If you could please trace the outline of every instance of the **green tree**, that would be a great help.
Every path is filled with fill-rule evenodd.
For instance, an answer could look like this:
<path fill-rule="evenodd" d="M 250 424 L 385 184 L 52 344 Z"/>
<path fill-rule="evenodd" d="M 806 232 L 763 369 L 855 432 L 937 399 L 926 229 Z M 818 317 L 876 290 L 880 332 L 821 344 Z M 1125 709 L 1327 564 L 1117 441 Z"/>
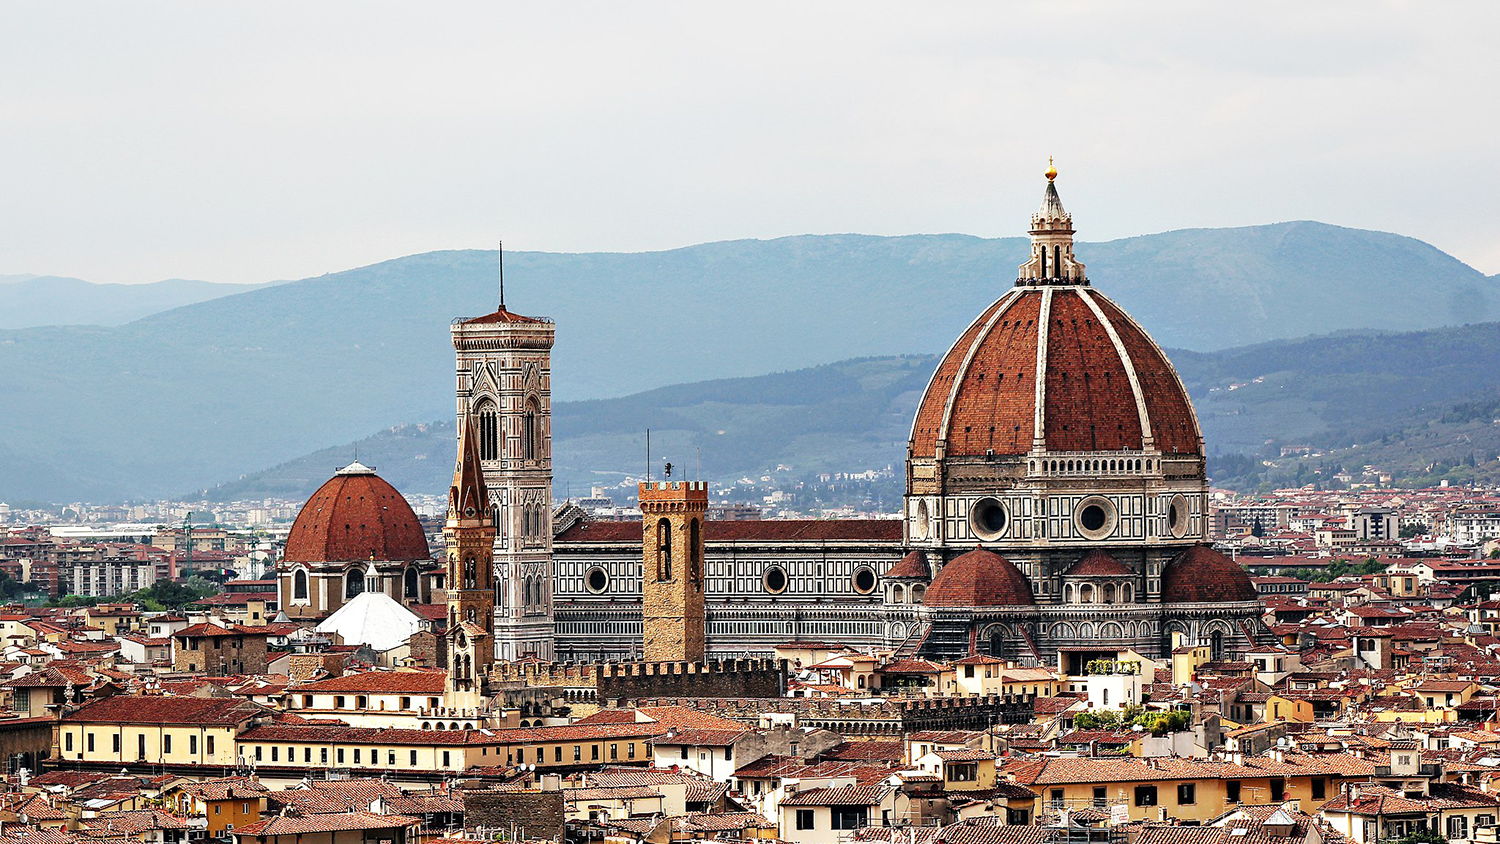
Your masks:
<path fill-rule="evenodd" d="M 184 581 L 159 580 L 151 586 L 127 596 L 127 600 L 140 604 L 148 611 L 157 612 L 178 609 L 221 591 L 209 581 L 194 577 Z"/>
<path fill-rule="evenodd" d="M 92 607 L 98 605 L 98 599 L 94 597 L 74 594 L 70 594 L 57 599 L 52 599 L 46 602 L 45 606 L 52 607 L 70 608 L 87 607 Z"/>

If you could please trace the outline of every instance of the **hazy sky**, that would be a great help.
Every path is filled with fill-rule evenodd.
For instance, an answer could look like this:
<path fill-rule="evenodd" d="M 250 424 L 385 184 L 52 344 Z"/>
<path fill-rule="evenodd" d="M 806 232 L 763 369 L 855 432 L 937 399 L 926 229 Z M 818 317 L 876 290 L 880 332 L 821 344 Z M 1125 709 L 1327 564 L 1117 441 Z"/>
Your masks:
<path fill-rule="evenodd" d="M 661 249 L 720 239 L 826 232 L 1020 234 L 1039 197 L 1048 154 L 1056 156 L 1062 195 L 1087 241 L 1180 228 L 1309 219 L 1418 236 L 1489 273 L 1500 272 L 1500 3 L 1375 2 L 821 3 L 305 3 L 0 2 L 0 273 L 47 273 L 126 283 L 181 277 L 244 282 L 310 276 L 424 250 L 475 247 L 580 251 Z"/>

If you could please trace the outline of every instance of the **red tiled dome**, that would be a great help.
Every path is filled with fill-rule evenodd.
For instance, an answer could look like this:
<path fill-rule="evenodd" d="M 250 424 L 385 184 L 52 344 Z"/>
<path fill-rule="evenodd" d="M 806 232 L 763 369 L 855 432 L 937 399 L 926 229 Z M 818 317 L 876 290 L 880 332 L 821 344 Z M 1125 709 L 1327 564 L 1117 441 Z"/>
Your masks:
<path fill-rule="evenodd" d="M 1201 435 L 1190 401 L 1171 363 L 1144 330 L 1110 300 L 1084 284 L 1049 287 L 1020 286 L 994 303 L 965 331 L 939 364 L 916 415 L 911 436 L 913 457 L 934 458 L 939 440 L 946 443 L 946 457 L 982 457 L 991 451 L 999 455 L 1024 455 L 1031 451 L 1039 417 L 1046 448 L 1051 451 L 1143 451 L 1149 434 L 1153 446 L 1164 454 L 1201 455 Z M 1045 297 L 1051 295 L 1044 338 L 1039 325 Z M 1041 414 L 1036 413 L 1037 379 L 1045 378 Z"/>
<path fill-rule="evenodd" d="M 1063 574 L 1067 577 L 1133 576 L 1135 572 L 1106 551 L 1095 549 L 1085 554 Z"/>
<path fill-rule="evenodd" d="M 1163 603 L 1208 603 L 1258 601 L 1258 595 L 1246 571 L 1234 561 L 1208 546 L 1200 545 L 1185 550 L 1172 559 L 1163 570 L 1161 579 L 1162 599 Z"/>
<path fill-rule="evenodd" d="M 391 485 L 367 468 L 356 463 L 343 469 L 314 493 L 299 512 L 286 541 L 285 560 L 289 562 L 338 562 L 367 560 L 392 561 L 426 560 L 431 557 L 424 533 L 410 505 Z"/>
<path fill-rule="evenodd" d="M 1029 581 L 1009 560 L 979 547 L 956 558 L 945 565 L 926 591 L 923 604 L 933 607 L 969 607 L 1034 605 L 1035 601 Z"/>
<path fill-rule="evenodd" d="M 930 569 L 924 552 L 919 549 L 910 552 L 894 565 L 885 573 L 884 577 L 898 579 L 917 579 L 926 580 L 930 578 Z"/>

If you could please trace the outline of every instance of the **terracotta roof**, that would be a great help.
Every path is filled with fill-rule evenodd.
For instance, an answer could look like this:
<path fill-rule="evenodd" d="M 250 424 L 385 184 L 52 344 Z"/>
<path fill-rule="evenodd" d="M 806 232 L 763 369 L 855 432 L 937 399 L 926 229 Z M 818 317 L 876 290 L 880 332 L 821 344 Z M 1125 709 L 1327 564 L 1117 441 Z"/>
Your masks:
<path fill-rule="evenodd" d="M 932 458 L 942 440 L 946 458 L 1028 454 L 1039 432 L 1048 450 L 1072 452 L 1145 450 L 1139 403 L 1143 404 L 1156 447 L 1169 454 L 1200 454 L 1201 437 L 1188 397 L 1169 361 L 1147 334 L 1116 305 L 1090 287 L 1018 287 L 994 303 L 968 327 L 938 365 L 915 418 L 911 438 L 913 457 Z M 1041 302 L 1046 294 L 1052 295 L 1045 341 L 1040 337 Z M 1045 378 L 1043 413 L 1036 414 L 1037 378 Z M 1036 416 L 1040 415 L 1044 430 L 1036 432 Z"/>
<path fill-rule="evenodd" d="M 904 759 L 905 753 L 904 741 L 898 740 L 865 740 L 847 741 L 821 754 L 821 759 L 835 761 L 878 761 L 899 762 Z"/>
<path fill-rule="evenodd" d="M 462 320 L 460 324 L 469 325 L 492 324 L 546 324 L 546 320 L 525 316 L 511 312 L 502 307 L 493 312 L 482 316 Z"/>
<path fill-rule="evenodd" d="M 662 735 L 655 740 L 655 744 L 660 745 L 695 747 L 721 747 L 728 746 L 745 737 L 750 731 L 748 727 L 742 727 L 738 729 L 686 729 Z"/>
<path fill-rule="evenodd" d="M 368 810 L 377 800 L 392 800 L 402 796 L 401 789 L 386 781 L 370 778 L 357 778 L 346 780 L 311 781 L 306 788 L 294 788 L 271 792 L 266 795 L 270 807 L 293 806 L 304 812 L 315 813 L 333 813 Z M 398 814 L 403 812 L 388 805 L 389 810 Z"/>
<path fill-rule="evenodd" d="M 247 777 L 229 777 L 182 784 L 179 788 L 183 791 L 205 801 L 220 801 L 263 796 L 270 790 L 258 780 Z"/>
<path fill-rule="evenodd" d="M 855 785 L 849 786 L 812 788 L 799 791 L 781 800 L 780 806 L 815 806 L 878 805 L 891 790 L 887 785 Z"/>
<path fill-rule="evenodd" d="M 421 822 L 415 818 L 392 814 L 375 814 L 363 811 L 345 813 L 305 815 L 301 817 L 283 816 L 274 817 L 242 826 L 234 830 L 236 837 L 263 837 L 372 829 L 382 829 L 418 826 Z"/>
<path fill-rule="evenodd" d="M 442 695 L 446 686 L 446 672 L 433 670 L 399 671 L 386 671 L 382 670 L 350 674 L 289 687 L 287 691 L 291 694 L 328 693 L 410 694 L 417 695 Z"/>
<path fill-rule="evenodd" d="M 1167 603 L 1213 603 L 1257 601 L 1259 596 L 1244 568 L 1221 553 L 1206 545 L 1196 545 L 1176 555 L 1163 570 L 1161 580 L 1162 602 Z"/>
<path fill-rule="evenodd" d="M 1103 549 L 1094 549 L 1085 554 L 1064 573 L 1064 577 L 1109 576 L 1132 576 L 1136 573 Z"/>
<path fill-rule="evenodd" d="M 172 638 L 203 637 L 213 638 L 235 636 L 253 636 L 266 635 L 266 630 L 259 628 L 252 628 L 235 625 L 227 627 L 211 622 L 203 622 L 175 632 Z"/>
<path fill-rule="evenodd" d="M 924 605 L 931 607 L 969 607 L 1034 605 L 1035 601 L 1029 582 L 1014 565 L 1001 556 L 980 547 L 952 560 L 942 568 L 928 589 L 923 600 Z"/>
<path fill-rule="evenodd" d="M 658 723 L 597 724 L 575 723 L 570 725 L 482 730 L 429 730 L 375 727 L 357 727 L 329 724 L 263 724 L 245 731 L 239 736 L 239 741 L 306 742 L 338 742 L 366 744 L 392 744 L 421 746 L 440 745 L 486 745 L 531 744 L 559 741 L 662 736 L 668 728 Z"/>
<path fill-rule="evenodd" d="M 695 709 L 679 706 L 641 706 L 636 710 L 649 719 L 667 728 L 676 730 L 691 729 L 703 729 L 726 730 L 742 729 L 744 725 L 737 721 Z M 589 719 L 581 719 L 577 724 L 589 723 Z"/>
<path fill-rule="evenodd" d="M 894 674 L 937 674 L 947 670 L 946 666 L 921 659 L 900 659 L 880 665 L 875 669 L 877 673 Z"/>
<path fill-rule="evenodd" d="M 125 811 L 103 812 L 92 818 L 83 819 L 79 822 L 83 827 L 96 831 L 104 830 L 133 835 L 155 830 L 180 830 L 189 829 L 190 825 L 186 819 L 175 814 L 155 809 L 142 809 Z"/>
<path fill-rule="evenodd" d="M 117 695 L 92 702 L 64 716 L 62 720 L 70 722 L 142 724 L 187 724 L 228 726 L 238 724 L 267 710 L 251 702 L 235 698 L 213 698 Z"/>
<path fill-rule="evenodd" d="M 805 520 L 775 520 L 709 521 L 705 523 L 705 543 L 738 542 L 787 542 L 854 541 L 899 543 L 902 538 L 902 522 L 895 519 L 867 519 Z M 641 528 L 639 521 L 615 522 L 584 519 L 555 537 L 555 543 L 591 542 L 640 544 Z"/>
<path fill-rule="evenodd" d="M 408 502 L 386 481 L 370 472 L 337 475 L 322 485 L 301 509 L 286 540 L 284 560 L 288 562 L 357 561 L 406 561 L 431 559 L 431 555 L 423 530 Z"/>
<path fill-rule="evenodd" d="M 889 569 L 885 573 L 884 578 L 906 578 L 928 580 L 931 575 L 925 552 L 919 549 L 908 553 Z"/>

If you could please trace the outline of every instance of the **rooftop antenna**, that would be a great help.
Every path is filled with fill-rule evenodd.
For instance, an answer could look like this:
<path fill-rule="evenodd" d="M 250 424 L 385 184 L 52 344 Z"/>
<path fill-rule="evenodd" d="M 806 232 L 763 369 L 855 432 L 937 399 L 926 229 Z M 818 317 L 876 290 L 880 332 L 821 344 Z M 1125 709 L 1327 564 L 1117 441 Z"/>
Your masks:
<path fill-rule="evenodd" d="M 651 465 L 650 454 L 650 431 L 648 427 L 646 430 L 646 475 L 645 480 L 649 485 L 650 479 L 650 469 Z"/>
<path fill-rule="evenodd" d="M 499 307 L 501 311 L 505 310 L 504 286 L 503 265 L 503 239 L 498 244 L 497 256 L 498 262 Z"/>

